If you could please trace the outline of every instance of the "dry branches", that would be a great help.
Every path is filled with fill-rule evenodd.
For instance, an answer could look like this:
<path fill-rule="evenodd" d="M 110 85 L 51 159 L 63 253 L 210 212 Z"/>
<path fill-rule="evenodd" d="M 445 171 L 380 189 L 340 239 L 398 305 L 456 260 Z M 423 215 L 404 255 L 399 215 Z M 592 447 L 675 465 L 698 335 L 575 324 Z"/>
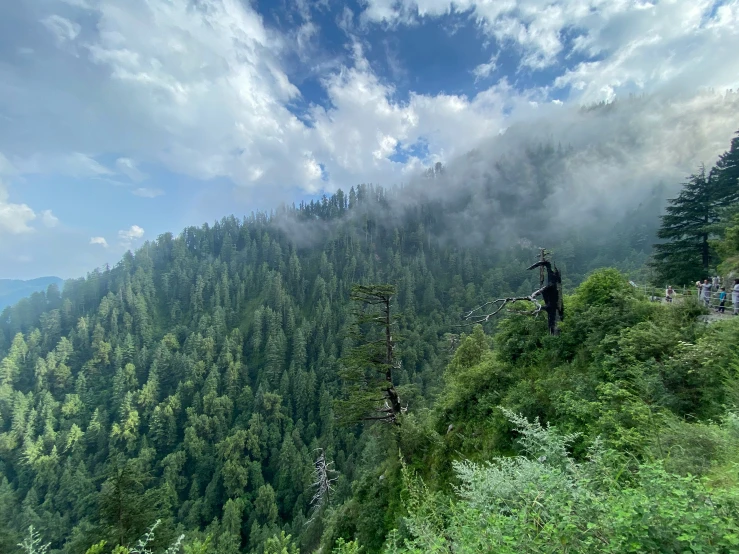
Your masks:
<path fill-rule="evenodd" d="M 316 491 L 310 503 L 314 510 L 313 515 L 307 523 L 311 522 L 326 504 L 327 506 L 330 502 L 330 495 L 333 490 L 337 477 L 332 476 L 337 472 L 331 468 L 333 461 L 327 463 L 323 449 L 318 448 L 319 455 L 314 465 L 314 481 L 311 486 L 315 488 Z"/>
<path fill-rule="evenodd" d="M 487 302 L 465 314 L 463 318 L 467 323 L 464 325 L 472 325 L 484 323 L 488 321 L 494 316 L 501 312 L 505 306 L 516 302 L 525 301 L 532 303 L 536 307 L 532 310 L 521 311 L 519 310 L 511 310 L 519 314 L 536 316 L 545 308 L 537 299 L 542 293 L 546 287 L 542 287 L 528 296 L 500 298 Z M 489 306 L 496 306 L 496 308 L 486 313 L 475 314 L 483 310 Z"/>
<path fill-rule="evenodd" d="M 521 315 L 528 315 L 536 317 L 542 311 L 547 313 L 549 331 L 551 335 L 559 335 L 559 330 L 556 323 L 564 319 L 564 311 L 561 275 L 559 270 L 546 259 L 546 253 L 545 249 L 540 249 L 540 260 L 527 268 L 527 270 L 540 269 L 540 288 L 527 296 L 501 298 L 487 302 L 465 314 L 462 318 L 467 322 L 462 325 L 473 325 L 488 322 L 492 317 L 501 312 L 506 305 L 522 301 L 529 302 L 535 306 L 533 310 L 523 311 L 511 310 Z M 494 306 L 486 313 L 482 313 L 488 306 Z M 541 301 L 537 298 L 541 296 Z"/>

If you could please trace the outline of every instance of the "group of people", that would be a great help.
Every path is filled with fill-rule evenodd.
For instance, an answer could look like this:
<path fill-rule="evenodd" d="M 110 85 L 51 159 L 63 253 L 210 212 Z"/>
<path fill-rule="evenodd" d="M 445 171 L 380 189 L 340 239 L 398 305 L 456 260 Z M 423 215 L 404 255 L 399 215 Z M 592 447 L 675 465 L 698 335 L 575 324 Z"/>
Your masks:
<path fill-rule="evenodd" d="M 727 294 L 726 288 L 722 285 L 719 277 L 714 277 L 712 280 L 706 279 L 702 282 L 698 281 L 696 283 L 697 291 L 700 299 L 704 302 L 707 307 L 710 307 L 711 301 L 711 297 L 714 292 L 718 292 L 718 305 L 715 310 L 720 313 L 725 313 Z M 739 315 L 739 279 L 735 279 L 734 284 L 731 290 L 732 294 L 733 315 Z M 672 302 L 675 295 L 674 289 L 669 284 L 666 290 L 666 302 Z"/>

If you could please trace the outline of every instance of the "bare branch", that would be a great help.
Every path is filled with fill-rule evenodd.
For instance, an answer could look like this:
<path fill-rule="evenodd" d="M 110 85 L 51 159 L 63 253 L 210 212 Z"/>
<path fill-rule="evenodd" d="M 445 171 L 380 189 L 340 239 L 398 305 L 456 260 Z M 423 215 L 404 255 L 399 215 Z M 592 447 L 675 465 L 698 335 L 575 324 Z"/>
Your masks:
<path fill-rule="evenodd" d="M 463 319 L 467 321 L 467 325 L 471 325 L 483 323 L 488 321 L 494 316 L 501 312 L 505 306 L 518 302 L 523 301 L 531 302 L 535 305 L 535 309 L 527 311 L 519 311 L 516 313 L 527 315 L 536 315 L 543 310 L 543 306 L 536 298 L 542 294 L 545 286 L 527 296 L 500 298 L 495 300 L 489 301 L 474 309 L 463 316 Z M 481 311 L 486 307 L 492 305 L 497 306 L 497 308 L 489 312 L 475 315 L 475 313 Z"/>
<path fill-rule="evenodd" d="M 546 259 L 547 251 L 541 248 L 539 261 L 530 266 L 527 270 L 539 268 L 540 272 L 540 288 L 527 296 L 501 298 L 486 302 L 461 317 L 466 322 L 457 326 L 460 327 L 485 323 L 503 310 L 507 305 L 519 302 L 531 302 L 534 306 L 534 310 L 509 310 L 520 315 L 536 316 L 543 311 L 547 313 L 550 334 L 555 335 L 559 334 L 556 321 L 564 319 L 564 311 L 561 276 L 559 270 Z M 542 301 L 537 300 L 540 296 Z"/>
<path fill-rule="evenodd" d="M 149 529 L 144 535 L 138 542 L 136 546 L 130 549 L 131 554 L 152 554 L 152 553 L 148 546 L 154 539 L 154 532 L 156 528 L 161 524 L 161 520 L 158 519 Z"/>
<path fill-rule="evenodd" d="M 42 544 L 42 540 L 39 533 L 35 530 L 33 525 L 31 525 L 28 530 L 28 534 L 22 543 L 18 543 L 18 545 L 25 554 L 45 554 L 50 546 L 50 543 Z"/>
<path fill-rule="evenodd" d="M 334 462 L 327 462 L 323 449 L 318 448 L 319 455 L 314 465 L 314 481 L 311 486 L 315 487 L 316 491 L 310 503 L 314 511 L 312 516 L 307 523 L 311 523 L 324 506 L 330 504 L 330 495 L 334 488 L 334 484 L 338 478 L 333 476 L 337 472 L 331 468 Z"/>

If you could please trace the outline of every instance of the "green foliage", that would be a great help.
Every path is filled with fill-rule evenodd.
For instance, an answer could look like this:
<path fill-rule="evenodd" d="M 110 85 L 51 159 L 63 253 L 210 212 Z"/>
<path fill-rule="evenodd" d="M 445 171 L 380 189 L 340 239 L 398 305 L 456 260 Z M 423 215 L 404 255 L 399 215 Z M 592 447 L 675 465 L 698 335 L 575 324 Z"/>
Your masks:
<path fill-rule="evenodd" d="M 358 542 L 352 541 L 346 542 L 343 538 L 339 538 L 334 549 L 332 550 L 332 554 L 360 554 L 362 550 Z"/>
<path fill-rule="evenodd" d="M 208 554 L 212 551 L 210 547 L 212 540 L 212 536 L 208 535 L 204 540 L 196 539 L 188 543 L 184 544 L 183 549 L 184 554 Z"/>
<path fill-rule="evenodd" d="M 578 287 L 572 303 L 572 308 L 576 310 L 588 307 L 611 306 L 629 296 L 633 297 L 634 293 L 633 288 L 623 274 L 612 268 L 597 269 L 582 282 Z"/>
<path fill-rule="evenodd" d="M 696 317 L 703 313 L 700 307 L 689 302 L 671 305 L 658 305 L 636 294 L 621 275 L 603 270 L 585 281 L 566 301 L 573 317 L 563 323 L 560 337 L 549 337 L 545 326 L 528 317 L 513 315 L 502 322 L 492 339 L 494 350 L 474 349 L 476 364 L 460 363 L 469 356 L 465 353 L 453 358 L 446 375 L 446 385 L 439 395 L 433 410 L 414 419 L 400 442 L 409 452 L 409 465 L 428 481 L 433 490 L 447 491 L 458 478 L 453 466 L 460 456 L 479 463 L 514 451 L 509 424 L 496 407 L 502 404 L 530 417 L 556 425 L 565 432 L 581 435 L 572 437 L 572 450 L 578 457 L 587 456 L 586 445 L 598 438 L 605 447 L 643 460 L 662 459 L 668 471 L 706 474 L 729 462 L 723 454 L 732 443 L 722 439 L 724 447 L 709 447 L 715 440 L 714 434 L 706 434 L 695 419 L 720 418 L 728 406 L 736 405 L 739 377 L 739 360 L 735 349 L 725 347 L 739 340 L 739 321 L 727 320 L 707 326 L 696 323 Z M 681 425 L 696 432 L 695 439 L 679 441 L 665 430 L 688 417 L 694 422 Z M 697 463 L 700 449 L 687 453 L 688 444 L 704 445 L 709 455 L 703 465 Z M 487 339 L 474 342 L 468 336 L 461 344 L 487 344 Z M 675 445 L 684 443 L 685 451 L 678 452 Z"/>
<path fill-rule="evenodd" d="M 482 465 L 469 462 L 455 462 L 455 471 L 460 484 L 453 499 L 431 493 L 413 474 L 407 474 L 405 484 L 409 499 L 410 513 L 405 522 L 405 535 L 392 534 L 386 552 L 553 552 L 733 552 L 739 544 L 737 491 L 727 492 L 707 489 L 704 484 L 692 477 L 680 477 L 667 472 L 661 464 L 631 464 L 631 476 L 624 478 L 622 472 L 625 459 L 596 443 L 591 446 L 585 459 L 579 463 L 568 454 L 567 447 L 576 437 L 563 435 L 505 410 L 520 434 L 524 456 L 494 459 Z"/>
<path fill-rule="evenodd" d="M 655 270 L 654 283 L 662 286 L 667 283 L 685 285 L 704 278 L 715 269 L 718 263 L 714 240 L 724 225 L 719 224 L 722 216 L 726 217 L 726 209 L 736 204 L 739 199 L 739 139 L 734 138 L 728 151 L 721 156 L 715 167 L 707 173 L 702 165 L 699 172 L 690 176 L 678 197 L 669 201 L 658 236 L 666 241 L 656 245 L 651 267 Z M 726 259 L 726 249 L 720 253 Z M 725 265 L 722 270 L 729 269 Z"/>
<path fill-rule="evenodd" d="M 718 268 L 721 275 L 739 274 L 739 205 L 731 207 L 723 213 L 717 229 L 717 233 L 720 238 L 712 243 L 722 261 Z"/>
<path fill-rule="evenodd" d="M 143 472 L 136 460 L 124 460 L 117 458 L 110 462 L 108 473 L 108 478 L 104 481 L 99 498 L 98 512 L 103 527 L 111 543 L 121 545 L 127 545 L 143 533 L 155 515 L 158 497 L 151 489 L 147 490 L 150 477 Z"/>
<path fill-rule="evenodd" d="M 102 554 L 104 553 L 104 549 L 107 543 L 107 542 L 103 540 L 98 543 L 93 545 L 87 550 L 85 554 Z"/>
<path fill-rule="evenodd" d="M 739 446 L 739 419 L 735 413 L 729 412 L 721 418 L 721 422 L 691 423 L 674 418 L 668 419 L 655 441 L 654 450 L 661 449 L 665 468 L 672 473 L 685 476 L 692 475 L 707 476 L 714 480 L 724 469 L 732 466 L 737 457 L 736 453 Z"/>
<path fill-rule="evenodd" d="M 485 352 L 489 349 L 488 340 L 481 325 L 475 325 L 472 334 L 463 338 L 453 357 L 448 367 L 448 371 L 455 373 L 474 366 L 480 363 Z"/>
<path fill-rule="evenodd" d="M 355 303 L 353 324 L 350 333 L 355 342 L 348 355 L 341 360 L 342 368 L 340 375 L 346 390 L 346 400 L 337 400 L 335 409 L 341 422 L 349 424 L 359 421 L 385 421 L 397 424 L 402 410 L 393 374 L 396 369 L 395 345 L 398 341 L 397 336 L 393 337 L 397 315 L 392 312 L 392 303 L 397 289 L 390 285 L 353 285 L 350 299 Z"/>
<path fill-rule="evenodd" d="M 264 554 L 299 554 L 299 550 L 292 540 L 290 535 L 285 535 L 284 531 L 278 536 L 270 537 L 266 542 L 264 548 Z"/>
<path fill-rule="evenodd" d="M 670 205 L 666 209 L 666 214 L 662 216 L 662 225 L 657 237 L 668 241 L 656 244 L 652 267 L 655 271 L 655 283 L 661 285 L 667 282 L 682 285 L 688 284 L 707 275 L 709 269 L 715 261 L 715 255 L 710 248 L 709 235 L 710 226 L 714 225 L 718 220 L 717 204 L 711 175 L 706 175 L 705 167 L 701 166 L 700 171 L 690 176 L 678 197 L 669 201 Z"/>

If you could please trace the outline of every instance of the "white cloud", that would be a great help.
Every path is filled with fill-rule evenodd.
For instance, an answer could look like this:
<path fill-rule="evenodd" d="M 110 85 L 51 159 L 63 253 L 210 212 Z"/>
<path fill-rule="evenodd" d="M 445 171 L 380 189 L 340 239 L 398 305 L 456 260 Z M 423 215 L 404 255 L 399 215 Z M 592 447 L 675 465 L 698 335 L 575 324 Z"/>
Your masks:
<path fill-rule="evenodd" d="M 552 106 L 551 88 L 572 89 L 571 99 L 586 101 L 614 98 L 635 90 L 694 90 L 698 86 L 729 87 L 739 76 L 739 0 L 726 0 L 712 18 L 706 18 L 711 0 L 674 0 L 653 5 L 640 0 L 506 0 L 499 2 L 463 0 L 367 0 L 362 17 L 366 23 L 410 24 L 422 17 L 440 17 L 451 12 L 467 12 L 487 35 L 521 52 L 523 69 L 548 67 L 563 57 L 586 56 L 586 61 L 572 64 L 553 84 L 521 91 L 504 79 L 473 97 L 408 93 L 408 101 L 397 101 L 394 88 L 373 71 L 358 43 L 344 66 L 322 65 L 320 76 L 329 102 L 307 109 L 308 126 L 288 110 L 288 104 L 299 99 L 299 91 L 289 79 L 284 60 L 287 47 L 310 53 L 317 32 L 305 8 L 293 34 L 282 36 L 269 29 L 249 4 L 235 0 L 171 0 L 167 2 L 100 0 L 49 0 L 45 5 L 44 24 L 67 42 L 74 41 L 74 54 L 62 48 L 49 54 L 44 67 L 55 67 L 68 78 L 49 75 L 46 90 L 38 83 L 46 74 L 36 65 L 37 77 L 29 80 L 21 68 L 0 65 L 0 81 L 9 85 L 0 91 L 0 113 L 19 124 L 0 126 L 0 149 L 12 154 L 20 173 L 56 173 L 78 177 L 108 178 L 120 172 L 137 184 L 148 178 L 139 167 L 158 166 L 199 179 L 225 178 L 272 196 L 297 186 L 309 192 L 366 182 L 392 184 L 424 166 L 462 153 L 532 112 L 531 102 Z M 360 33 L 359 19 L 346 7 L 339 19 L 346 34 Z M 430 152 L 400 163 L 389 160 L 396 151 L 409 155 L 423 141 Z M 498 58 L 470 69 L 479 79 L 491 76 Z M 152 198 L 162 191 L 138 184 L 130 192 Z M 44 106 L 44 118 L 31 116 L 40 105 Z M 565 36 L 580 33 L 568 43 Z"/>
<path fill-rule="evenodd" d="M 0 153 L 0 178 L 4 175 L 10 175 L 16 172 L 14 167 L 7 158 L 1 151 Z M 2 183 L 0 183 L 0 194 L 2 194 Z"/>
<path fill-rule="evenodd" d="M 86 0 L 60 0 L 64 3 L 75 7 L 87 9 L 92 9 L 92 2 L 95 0 L 90 0 L 90 2 Z"/>
<path fill-rule="evenodd" d="M 27 157 L 18 159 L 16 163 L 18 172 L 28 174 L 55 174 L 78 178 L 103 177 L 114 175 L 112 171 L 94 159 L 91 155 L 78 152 L 70 152 L 72 153 L 46 155 L 34 154 Z"/>
<path fill-rule="evenodd" d="M 652 2 L 644 0 L 513 0 L 494 2 L 482 0 L 367 0 L 364 21 L 393 25 L 410 24 L 424 17 L 441 17 L 452 12 L 470 14 L 484 32 L 504 45 L 512 44 L 521 52 L 523 69 L 540 69 L 552 66 L 563 56 L 583 55 L 590 59 L 578 63 L 557 81 L 556 87 L 573 86 L 581 100 L 588 101 L 606 99 L 611 91 L 627 91 L 670 84 L 689 83 L 720 87 L 731 87 L 739 84 L 739 57 L 734 54 L 739 48 L 739 0 L 726 0 L 716 9 L 716 0 L 673 0 L 665 2 Z M 489 63 L 477 67 L 476 73 L 484 75 L 488 71 Z M 572 42 L 568 44 L 566 36 L 572 36 Z"/>
<path fill-rule="evenodd" d="M 67 156 L 59 158 L 59 167 L 57 171 L 73 177 L 92 177 L 112 175 L 112 171 L 95 160 L 92 156 L 83 153 L 75 152 Z"/>
<path fill-rule="evenodd" d="M 90 240 L 90 244 L 93 245 L 99 245 L 105 248 L 108 248 L 108 244 L 106 239 L 103 237 L 92 237 Z"/>
<path fill-rule="evenodd" d="M 348 6 L 344 6 L 341 14 L 337 18 L 337 26 L 347 34 L 351 34 L 354 29 L 354 13 Z"/>
<path fill-rule="evenodd" d="M 739 0 L 726 0 L 709 16 L 713 0 L 667 0 L 652 4 L 642 0 L 367 0 L 356 15 L 347 7 L 336 18 L 348 38 L 350 56 L 326 61 L 326 54 L 316 51 L 321 36 L 317 21 L 310 21 L 310 2 L 300 1 L 300 16 L 283 36 L 265 26 L 265 20 L 246 2 L 239 0 L 50 0 L 7 3 L 14 34 L 4 38 L 10 53 L 0 52 L 0 177 L 25 173 L 117 181 L 127 192 L 153 198 L 163 192 L 143 181 L 148 177 L 140 168 L 165 169 L 203 180 L 221 178 L 235 182 L 244 198 L 265 198 L 267 203 L 280 194 L 294 194 L 296 186 L 309 193 L 344 188 L 363 181 L 390 185 L 437 161 L 448 161 L 535 113 L 562 113 L 556 123 L 566 128 L 573 120 L 568 104 L 623 97 L 630 91 L 662 92 L 665 98 L 687 90 L 692 95 L 699 86 L 721 88 L 735 86 L 739 77 Z M 442 17 L 451 12 L 466 12 L 486 35 L 481 42 L 498 43 L 503 52 L 486 63 L 467 68 L 479 81 L 507 68 L 502 61 L 519 52 L 522 60 L 519 72 L 472 96 L 398 91 L 371 67 L 360 44 L 368 27 L 383 22 L 401 30 L 423 18 Z M 654 105 L 655 113 L 644 113 L 647 122 L 632 128 L 655 140 L 640 164 L 663 164 L 650 168 L 655 175 L 678 174 L 696 160 L 710 162 L 726 146 L 736 123 L 700 100 Z M 14 195 L 12 203 L 4 187 L 0 187 L 0 233 L 13 233 L 30 245 L 36 229 L 56 220 L 51 212 L 36 212 Z M 318 76 L 327 98 L 324 106 L 310 106 L 298 118 L 291 112 L 295 105 L 306 106 L 295 85 L 307 74 Z M 558 79 L 521 91 L 521 81 L 536 81 L 536 69 L 547 68 Z M 145 235 L 138 225 L 120 232 L 115 242 L 128 246 Z M 45 234 L 56 241 L 47 253 L 65 259 L 73 257 L 63 249 L 62 230 Z M 96 264 L 111 252 L 94 246 L 83 250 Z M 304 67 L 299 78 L 288 67 L 297 56 Z M 78 228 L 75 240 L 83 245 L 92 231 Z M 115 231 L 126 223 L 95 232 L 116 238 Z M 652 132 L 659 125 L 675 133 L 666 141 L 666 131 Z M 403 163 L 390 160 L 397 153 L 408 157 Z M 307 63 L 314 53 L 324 54 L 318 62 Z M 611 175 L 629 175 L 611 167 Z"/>
<path fill-rule="evenodd" d="M 621 16 L 604 22 L 600 28 L 593 30 L 591 38 L 583 43 L 582 50 L 590 54 L 603 56 L 601 60 L 581 63 L 566 72 L 554 82 L 557 87 L 571 86 L 578 91 L 577 96 L 588 101 L 612 97 L 627 91 L 651 91 L 663 89 L 674 91 L 693 90 L 699 86 L 721 89 L 735 88 L 739 80 L 739 58 L 734 53 L 739 49 L 739 0 L 731 0 L 721 7 L 712 19 L 709 14 L 714 5 L 714 0 L 678 0 L 656 4 L 651 8 L 626 12 Z"/>
<path fill-rule="evenodd" d="M 432 163 L 442 157 L 448 159 L 471 148 L 484 137 L 500 129 L 504 121 L 503 108 L 523 107 L 529 98 L 527 94 L 518 95 L 503 81 L 472 99 L 462 96 L 441 94 L 436 96 L 411 94 L 408 103 L 393 101 L 394 89 L 381 81 L 371 69 L 359 45 L 355 44 L 353 65 L 327 78 L 324 82 L 332 107 L 326 109 L 317 106 L 311 111 L 314 138 L 312 151 L 316 159 L 325 160 L 332 182 L 340 184 L 362 181 L 390 184 L 403 177 L 409 168 L 418 169 L 419 165 Z M 408 153 L 408 149 L 420 141 L 427 143 L 431 156 L 423 161 L 413 157 L 404 163 L 389 160 L 397 148 Z"/>
<path fill-rule="evenodd" d="M 43 25 L 54 35 L 58 44 L 63 44 L 69 41 L 75 40 L 81 31 L 81 26 L 77 23 L 71 21 L 61 16 L 55 14 L 47 17 L 42 20 Z"/>
<path fill-rule="evenodd" d="M 282 69 L 279 54 L 286 48 L 284 39 L 264 27 L 261 17 L 248 6 L 234 0 L 207 0 L 195 7 L 185 0 L 157 3 L 133 0 L 124 4 L 110 0 L 95 2 L 96 27 L 86 26 L 76 43 L 79 59 L 60 51 L 56 63 L 69 69 L 69 80 L 57 85 L 65 88 L 43 103 L 53 115 L 54 129 L 41 125 L 28 143 L 54 151 L 49 154 L 18 153 L 26 172 L 59 172 L 109 178 L 114 173 L 99 161 L 107 152 L 120 152 L 114 168 L 135 181 L 145 178 L 138 165 L 162 164 L 170 170 L 201 179 L 225 177 L 244 187 L 262 187 L 268 195 L 297 185 L 307 191 L 336 188 L 364 181 L 392 184 L 420 160 L 397 163 L 387 159 L 396 146 L 402 150 L 425 137 L 434 159 L 461 151 L 490 131 L 496 132 L 503 118 L 498 110 L 505 103 L 516 103 L 516 99 L 503 99 L 511 92 L 503 82 L 477 98 L 413 95 L 408 105 L 392 100 L 393 89 L 378 79 L 357 45 L 349 65 L 331 68 L 322 76 L 332 105 L 311 108 L 312 127 L 306 126 L 286 108 L 300 94 Z M 0 148 L 19 148 L 17 139 L 0 131 Z M 133 193 L 151 197 L 153 189 L 136 188 Z M 69 84 L 77 77 L 85 80 L 85 89 Z M 23 99 L 11 98 L 8 105 L 17 110 Z M 89 81 L 91 75 L 106 76 L 102 81 Z M 301 41 L 313 36 L 304 28 Z M 79 154 L 59 154 L 61 147 Z M 64 135 L 52 136 L 57 128 L 64 129 Z M 72 105 L 58 103 L 73 99 Z"/>
<path fill-rule="evenodd" d="M 0 153 L 0 237 L 4 234 L 18 235 L 34 233 L 35 228 L 30 224 L 38 219 L 46 228 L 52 228 L 58 226 L 59 220 L 50 209 L 36 213 L 31 207 L 24 203 L 11 202 L 8 187 L 2 180 L 4 175 L 10 176 L 15 174 L 16 170 L 2 153 Z"/>
<path fill-rule="evenodd" d="M 117 233 L 122 244 L 126 245 L 130 245 L 134 241 L 143 238 L 145 233 L 144 229 L 137 225 L 132 225 L 129 229 L 125 230 L 121 230 Z"/>
<path fill-rule="evenodd" d="M 147 188 L 141 187 L 143 188 L 137 188 L 132 191 L 134 195 L 146 198 L 155 198 L 164 195 L 164 191 L 160 189 L 156 188 Z"/>
<path fill-rule="evenodd" d="M 57 226 L 59 222 L 59 219 L 53 215 L 52 210 L 43 210 L 40 214 L 41 220 L 44 225 L 49 228 L 53 228 Z"/>
<path fill-rule="evenodd" d="M 266 30 L 260 18 L 252 9 L 233 0 L 203 2 L 199 8 L 184 0 L 165 3 L 152 3 L 134 0 L 123 7 L 117 2 L 102 0 L 97 8 L 99 19 L 97 35 L 88 44 L 88 60 L 97 66 L 94 71 L 108 73 L 111 82 L 105 85 L 126 99 L 131 119 L 119 123 L 135 139 L 144 138 L 136 144 L 118 144 L 116 150 L 140 150 L 138 159 L 162 162 L 171 169 L 201 178 L 227 176 L 245 185 L 251 182 L 249 167 L 263 165 L 260 179 L 295 181 L 301 173 L 298 165 L 284 163 L 304 128 L 283 104 L 298 96 L 298 91 L 280 68 L 276 55 L 283 48 L 281 38 Z M 231 153 L 246 144 L 242 157 Z"/>
<path fill-rule="evenodd" d="M 480 64 L 474 68 L 473 73 L 476 77 L 476 81 L 489 77 L 498 67 L 497 63 L 498 55 L 499 54 L 495 54 L 488 63 Z"/>
<path fill-rule="evenodd" d="M 139 170 L 136 163 L 129 158 L 122 157 L 116 160 L 116 168 L 122 173 L 129 177 L 132 181 L 139 182 L 147 178 L 147 175 Z"/>
<path fill-rule="evenodd" d="M 7 234 L 17 235 L 30 233 L 34 231 L 33 227 L 28 224 L 37 219 L 37 215 L 32 208 L 25 204 L 11 202 L 7 185 L 3 180 L 3 176 L 11 176 L 16 173 L 16 169 L 2 152 L 0 152 L 0 236 Z"/>
<path fill-rule="evenodd" d="M 10 202 L 6 186 L 0 181 L 0 236 L 7 234 L 15 235 L 33 232 L 34 229 L 28 224 L 37 218 L 34 211 L 26 204 L 19 204 Z"/>

